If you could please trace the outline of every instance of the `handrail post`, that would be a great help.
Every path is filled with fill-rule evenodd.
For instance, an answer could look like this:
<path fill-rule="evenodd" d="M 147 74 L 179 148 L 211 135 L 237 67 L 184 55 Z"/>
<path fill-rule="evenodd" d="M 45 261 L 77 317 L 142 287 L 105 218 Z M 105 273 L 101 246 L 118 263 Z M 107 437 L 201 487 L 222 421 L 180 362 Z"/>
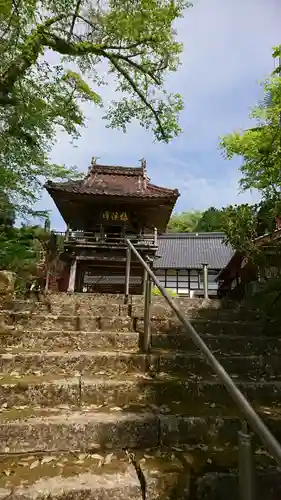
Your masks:
<path fill-rule="evenodd" d="M 130 275 L 131 257 L 131 249 L 128 247 L 127 246 L 126 253 L 126 266 L 125 285 L 125 303 L 129 302 L 128 301 L 129 293 Z"/>
<path fill-rule="evenodd" d="M 252 443 L 252 439 L 248 429 L 247 423 L 243 422 L 242 429 L 238 433 L 238 447 L 239 455 L 238 459 L 239 475 L 239 498 L 242 500 L 255 500 L 255 489 L 253 455 Z"/>
<path fill-rule="evenodd" d="M 154 247 L 157 247 L 157 227 L 155 227 L 154 230 Z"/>
<path fill-rule="evenodd" d="M 208 295 L 208 264 L 206 263 L 204 263 L 202 264 L 203 268 L 203 274 L 204 292 L 204 299 L 208 300 L 209 296 Z"/>
<path fill-rule="evenodd" d="M 151 339 L 150 318 L 151 293 L 151 280 L 147 273 L 147 278 L 145 281 L 145 285 L 144 306 L 144 333 L 143 337 L 142 348 L 143 352 L 147 353 L 149 351 L 150 347 Z"/>
<path fill-rule="evenodd" d="M 146 269 L 144 269 L 143 283 L 143 287 L 142 294 L 145 295 L 146 291 L 146 285 L 148 278 L 148 274 Z"/>

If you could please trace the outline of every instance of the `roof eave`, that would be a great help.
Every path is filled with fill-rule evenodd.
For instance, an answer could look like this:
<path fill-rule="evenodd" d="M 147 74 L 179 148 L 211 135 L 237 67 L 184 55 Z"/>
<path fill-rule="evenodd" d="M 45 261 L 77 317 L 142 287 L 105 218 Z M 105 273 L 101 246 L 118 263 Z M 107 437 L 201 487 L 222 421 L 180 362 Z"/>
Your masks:
<path fill-rule="evenodd" d="M 45 186 L 45 188 L 52 198 L 54 199 L 55 193 L 59 195 L 65 195 L 63 194 L 78 196 L 87 198 L 93 196 L 96 198 L 111 197 L 117 197 L 119 198 L 126 197 L 126 199 L 136 199 L 155 200 L 159 199 L 164 200 L 171 200 L 175 205 L 175 203 L 180 195 L 178 193 L 171 191 L 171 193 L 166 192 L 154 194 L 144 193 L 141 192 L 137 193 L 119 192 L 121 193 L 111 192 L 104 193 L 86 192 L 77 192 L 72 189 L 68 189 L 51 186 Z"/>

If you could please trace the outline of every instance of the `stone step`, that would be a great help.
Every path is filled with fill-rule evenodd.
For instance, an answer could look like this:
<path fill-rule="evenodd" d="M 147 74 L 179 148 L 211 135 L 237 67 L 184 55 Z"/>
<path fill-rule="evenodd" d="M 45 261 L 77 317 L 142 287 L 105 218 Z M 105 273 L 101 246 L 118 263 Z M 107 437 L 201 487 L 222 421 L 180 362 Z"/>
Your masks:
<path fill-rule="evenodd" d="M 120 351 L 137 350 L 139 346 L 139 334 L 135 332 L 117 332 L 95 331 L 91 332 L 79 331 L 57 330 L 30 331 L 26 330 L 17 329 L 5 332 L 1 337 L 1 343 L 2 347 L 13 347 L 20 346 L 26 349 L 35 347 L 42 348 L 49 350 L 59 348 L 88 350 L 89 349 L 93 350 L 100 349 L 114 349 Z"/>
<path fill-rule="evenodd" d="M 85 315 L 81 314 L 71 315 L 64 314 L 62 315 L 22 312 L 15 313 L 9 312 L 2 312 L 1 316 L 5 323 L 9 325 L 30 330 L 56 330 L 85 331 L 93 331 L 97 330 L 108 331 L 132 331 L 143 332 L 143 319 L 122 315 L 109 316 L 104 314 L 94 315 Z M 233 320 L 228 321 L 216 318 L 212 320 L 200 319 L 194 319 L 190 322 L 199 333 L 209 333 L 215 335 L 227 334 L 232 335 L 257 335 L 262 334 L 268 336 L 281 336 L 281 324 L 276 322 L 240 321 Z M 151 333 L 172 333 L 185 331 L 185 328 L 177 318 L 171 318 L 151 317 Z"/>
<path fill-rule="evenodd" d="M 16 301 L 7 305 L 5 308 L 6 311 L 17 313 L 29 313 L 61 315 L 74 315 L 78 314 L 85 315 L 100 315 L 104 314 L 116 316 L 121 315 L 127 315 L 128 307 L 115 301 L 109 303 L 103 302 L 84 304 L 79 302 L 73 303 L 66 303 L 56 304 L 47 300 L 45 301 Z"/>
<path fill-rule="evenodd" d="M 101 294 L 80 293 L 70 294 L 61 292 L 57 293 L 40 294 L 40 300 L 38 301 L 35 296 L 25 299 L 16 298 L 5 303 L 4 304 L 7 308 L 17 310 L 24 310 L 25 307 L 31 307 L 39 308 L 50 303 L 52 308 L 59 308 L 70 307 L 74 310 L 78 307 L 88 306 L 90 307 L 94 305 L 107 303 L 110 304 L 124 304 L 124 294 Z M 140 295 L 140 304 L 143 297 Z"/>
<path fill-rule="evenodd" d="M 58 347 L 68 349 L 94 350 L 99 349 L 109 350 L 113 349 L 119 351 L 138 350 L 139 346 L 139 334 L 135 332 L 110 332 L 98 330 L 93 332 L 60 330 L 55 330 L 31 331 L 20 329 L 13 329 L 1 335 L 1 343 L 2 347 L 8 347 L 13 348 L 20 347 L 27 349 L 36 347 L 40 349 L 54 350 Z"/>
<path fill-rule="evenodd" d="M 244 337 L 253 336 L 263 336 L 268 337 L 272 336 L 277 337 L 281 337 L 281 327 L 280 322 L 244 321 L 241 320 L 237 321 L 215 320 L 191 319 L 190 322 L 197 332 L 201 334 L 210 334 L 215 336 L 226 335 L 240 336 Z M 168 334 L 185 333 L 186 330 L 182 323 L 176 318 L 163 319 L 152 317 L 150 324 L 152 333 L 164 333 Z M 142 333 L 144 329 L 144 323 L 142 319 L 134 319 L 133 323 L 135 331 Z"/>
<path fill-rule="evenodd" d="M 45 498 L 70 500 L 77 499 L 98 499 L 102 500 L 108 498 L 135 498 L 139 500 L 142 496 L 142 491 L 134 466 L 126 452 L 113 450 L 108 452 L 98 449 L 88 453 L 35 453 L 0 457 L 0 499 L 8 498 L 12 493 L 15 500 L 32 500 Z M 137 462 L 143 474 L 146 488 L 146 498 L 159 499 L 164 492 L 166 498 L 175 498 L 179 499 L 188 498 L 189 493 L 196 489 L 199 494 L 196 498 L 203 499 L 208 485 L 216 484 L 216 489 L 212 488 L 209 493 L 213 495 L 220 492 L 226 481 L 232 485 L 237 495 L 230 498 L 238 500 L 237 482 L 232 482 L 236 475 L 238 452 L 236 448 L 195 448 L 182 447 L 175 450 L 166 448 L 130 451 Z M 273 464 L 262 449 L 257 449 L 255 456 L 257 471 L 257 486 L 265 493 L 265 486 L 272 492 L 276 493 L 280 491 L 280 480 L 278 489 L 277 474 L 273 469 Z M 275 500 L 278 496 L 268 496 L 268 492 L 263 496 L 270 500 Z M 131 490 L 134 486 L 137 493 L 133 497 Z M 233 495 L 233 488 L 230 492 L 224 489 L 225 493 Z M 214 469 L 220 473 L 214 474 Z M 218 482 L 218 477 L 224 478 Z M 228 474 L 231 469 L 232 475 Z"/>
<path fill-rule="evenodd" d="M 280 359 L 278 355 L 262 356 L 245 356 L 241 355 L 231 356 L 216 355 L 216 359 L 221 363 L 230 376 L 234 378 L 246 380 L 259 381 L 262 379 L 267 380 L 281 380 Z M 200 354 L 193 354 L 177 352 L 169 352 L 164 354 L 154 355 L 152 370 L 155 365 L 155 370 L 159 373 L 180 374 L 184 376 L 199 378 L 203 379 L 210 376 L 216 377 L 214 371 Z"/>
<path fill-rule="evenodd" d="M 250 336 L 281 337 L 281 327 L 280 322 L 268 322 L 232 321 L 214 320 L 208 321 L 196 319 L 191 321 L 192 325 L 199 334 L 210 334 L 216 336 L 226 335 L 246 337 Z M 152 320 L 152 331 L 157 330 L 157 332 L 169 333 L 173 333 L 177 332 L 180 333 L 185 331 L 184 327 L 180 324 L 176 325 L 166 325 L 166 331 L 165 328 L 165 324 L 160 324 L 159 322 Z"/>
<path fill-rule="evenodd" d="M 17 457 L 14 459 L 6 460 L 2 467 L 3 475 L 0 481 L 0 500 L 9 497 L 11 493 L 14 500 L 32 500 L 46 498 L 50 499 L 77 500 L 104 500 L 109 499 L 140 500 L 142 496 L 142 488 L 134 467 L 125 453 L 110 453 L 94 452 L 90 454 L 79 453 L 72 455 L 41 455 Z M 183 474 L 183 468 L 179 461 L 174 460 L 172 464 L 166 459 L 161 457 L 156 459 L 152 456 L 151 458 L 141 457 L 141 469 L 145 478 L 146 494 L 155 499 L 167 492 L 177 490 L 178 477 Z M 10 471 L 12 471 L 10 476 L 4 476 Z"/>
<path fill-rule="evenodd" d="M 245 309 L 218 309 L 214 308 L 208 309 L 203 308 L 199 309 L 195 307 L 191 308 L 189 307 L 180 307 L 181 312 L 189 319 L 203 319 L 206 321 L 219 319 L 229 321 L 233 320 L 242 321 L 261 321 L 262 315 L 260 311 Z M 151 317 L 160 318 L 174 317 L 175 313 L 168 305 L 163 306 L 153 305 L 152 303 L 150 310 Z M 144 318 L 144 306 L 131 308 L 131 315 L 135 318 Z"/>
<path fill-rule="evenodd" d="M 25 349 L 37 347 L 50 350 L 58 348 L 79 349 L 84 350 L 89 349 L 93 350 L 98 349 L 115 349 L 120 351 L 137 350 L 139 346 L 139 334 L 136 332 L 114 332 L 96 331 L 94 332 L 58 330 L 29 331 L 19 329 L 15 329 L 3 333 L 1 337 L 1 343 L 2 347 L 14 347 L 19 346 Z M 253 335 L 248 334 L 246 339 L 241 335 L 230 335 L 226 334 L 222 335 L 201 334 L 201 337 L 215 354 L 232 355 L 238 355 L 243 353 L 243 355 L 274 354 L 280 354 L 281 350 L 281 339 L 274 337 L 269 337 Z M 194 352 L 199 350 L 187 333 L 154 333 L 152 336 L 152 348 L 170 349 Z"/>
<path fill-rule="evenodd" d="M 39 372 L 43 374 L 52 373 L 72 375 L 76 372 L 86 375 L 125 374 L 137 372 L 164 373 L 175 375 L 179 374 L 190 379 L 201 380 L 205 377 L 216 377 L 213 370 L 207 363 L 200 354 L 159 350 L 147 355 L 134 351 L 127 352 L 113 351 L 91 351 L 69 350 L 62 349 L 55 351 L 48 351 L 35 348 L 26 350 L 19 347 L 2 349 L 0 356 L 0 372 L 7 374 L 14 371 L 27 374 Z M 279 355 L 263 356 L 219 356 L 216 357 L 232 377 L 254 380 L 266 379 L 281 380 L 280 359 Z"/>
<path fill-rule="evenodd" d="M 1 420 L 0 425 L 0 454 L 15 453 L 53 452 L 80 451 L 84 453 L 88 453 L 98 448 L 122 450 L 124 447 L 142 449 L 149 447 L 156 448 L 160 446 L 168 447 L 186 444 L 190 446 L 212 446 L 237 445 L 237 433 L 241 428 L 241 419 L 234 416 L 184 416 L 169 414 L 158 414 L 151 412 L 136 413 L 119 411 L 111 412 L 93 411 L 91 407 L 78 410 L 50 410 L 47 416 L 39 410 L 31 416 L 20 419 L 16 416 Z M 263 420 L 279 441 L 281 438 L 281 420 L 280 415 L 266 415 Z M 259 445 L 259 439 L 255 434 L 253 440 L 255 445 Z"/>
<path fill-rule="evenodd" d="M 31 403 L 36 407 L 48 407 L 65 405 L 78 406 L 83 404 L 94 405 L 99 408 L 105 407 L 110 410 L 120 407 L 125 411 L 150 410 L 167 413 L 167 411 L 179 414 L 194 415 L 210 414 L 215 415 L 234 415 L 238 413 L 237 407 L 224 387 L 214 380 L 194 381 L 187 379 L 168 377 L 151 378 L 137 373 L 117 378 L 115 374 L 110 377 L 106 372 L 102 375 L 95 377 L 68 377 L 64 375 L 20 375 L 12 371 L 12 375 L 0 375 L 0 412 L 10 409 L 20 414 L 21 409 L 28 412 L 27 408 Z M 237 381 L 237 385 L 255 407 L 258 412 L 266 415 L 278 410 L 281 405 L 281 382 L 249 382 Z"/>
<path fill-rule="evenodd" d="M 105 316 L 104 314 L 98 315 L 66 315 L 42 314 L 25 312 L 11 313 L 8 312 L 2 313 L 2 317 L 5 323 L 9 325 L 30 330 L 40 331 L 49 330 L 57 330 L 58 328 L 71 331 L 93 331 L 98 330 L 113 331 L 117 332 L 122 331 L 133 331 L 134 320 L 132 318 L 125 316 Z"/>
<path fill-rule="evenodd" d="M 202 339 L 212 351 L 216 355 L 230 356 L 243 354 L 243 356 L 252 355 L 262 355 L 281 354 L 281 339 L 275 337 L 255 336 L 248 333 L 247 337 L 245 338 L 241 335 L 228 335 L 200 334 Z M 152 348 L 157 348 L 187 351 L 198 351 L 197 347 L 187 333 L 174 333 L 167 334 L 152 334 Z"/>
<path fill-rule="evenodd" d="M 142 499 L 143 492 L 134 467 L 126 453 L 116 451 L 108 453 L 99 450 L 93 453 L 45 454 L 20 455 L 3 459 L 0 463 L 0 498 L 4 500 L 12 495 L 15 500 L 38 500 L 44 498 L 70 500 L 77 499 L 92 500 L 117 499 Z M 237 449 L 211 450 L 199 450 L 184 448 L 175 451 L 162 448 L 155 451 L 150 449 L 144 452 L 134 451 L 133 455 L 142 471 L 146 489 L 146 498 L 157 499 L 164 497 L 182 499 L 189 498 L 189 494 L 196 492 L 196 500 L 213 499 L 225 500 L 226 496 L 232 500 L 239 500 L 236 474 L 237 458 Z M 280 471 L 275 471 L 264 453 L 256 453 L 257 475 L 257 487 L 267 500 L 276 500 L 280 495 Z M 233 464 L 231 474 L 226 470 Z M 213 473 L 215 467 L 220 473 Z M 226 489 L 229 485 L 233 486 L 231 490 Z"/>
<path fill-rule="evenodd" d="M 130 352 L 108 351 L 92 351 L 68 350 L 62 349 L 55 351 L 50 351 L 35 349 L 24 350 L 19 347 L 14 349 L 8 348 L 1 350 L 0 359 L 0 372 L 8 374 L 15 371 L 21 374 L 44 374 L 55 373 L 61 375 L 89 374 L 108 375 L 131 373 L 142 371 L 146 371 L 150 358 L 135 351 Z"/>
<path fill-rule="evenodd" d="M 66 314 L 73 315 L 79 312 L 87 315 L 96 314 L 95 310 L 107 312 L 113 315 L 118 315 L 128 310 L 128 306 L 124 308 L 124 301 L 121 303 L 114 300 L 109 303 L 105 302 L 89 303 L 84 304 L 79 301 L 75 302 L 71 302 L 53 303 L 50 299 L 40 301 L 28 300 L 16 300 L 5 305 L 5 310 L 17 313 L 21 312 L 24 313 L 50 313 L 56 315 Z"/>
<path fill-rule="evenodd" d="M 39 302 L 35 300 L 15 300 L 7 304 L 6 308 L 16 312 L 23 311 L 34 311 L 38 312 L 42 311 L 46 311 L 56 315 L 67 314 L 71 315 L 79 313 L 82 315 L 90 315 L 95 314 L 96 316 L 105 314 L 112 315 L 127 315 L 128 309 L 128 305 L 124 305 L 124 295 L 117 296 L 105 294 L 99 295 L 77 294 L 73 295 L 63 294 L 49 294 Z M 261 318 L 261 312 L 257 310 L 250 310 L 234 302 L 225 303 L 218 300 L 211 300 L 207 301 L 200 299 L 174 298 L 174 300 L 185 314 L 190 318 L 215 319 L 218 317 L 226 319 L 229 318 L 252 319 L 256 320 Z M 163 298 L 153 296 L 151 306 L 151 315 L 162 318 L 173 317 L 174 312 Z M 129 311 L 131 311 L 133 317 L 143 317 L 144 307 L 144 300 L 143 296 L 132 296 L 129 302 Z"/>
<path fill-rule="evenodd" d="M 205 474 L 197 478 L 195 486 L 196 492 L 196 500 L 225 500 L 226 498 L 229 500 L 241 500 L 241 495 L 239 491 L 238 475 L 233 472 L 229 473 L 219 473 L 214 471 Z M 273 469 L 269 471 L 258 471 L 255 475 L 255 492 L 258 492 L 258 496 L 253 498 L 272 500 L 276 500 L 280 498 L 281 494 L 280 470 Z"/>
<path fill-rule="evenodd" d="M 220 318 L 222 320 L 234 320 L 259 321 L 262 317 L 262 311 L 250 309 L 235 305 L 227 308 L 222 304 L 211 301 L 207 303 L 202 302 L 199 304 L 195 299 L 185 300 L 176 300 L 180 310 L 188 319 L 197 319 L 212 320 Z M 173 309 L 166 303 L 160 304 L 158 300 L 156 303 L 152 300 L 150 311 L 151 316 L 157 318 L 170 318 L 175 316 Z M 137 318 L 143 318 L 144 314 L 144 303 L 143 300 L 141 304 L 133 305 L 131 307 L 131 316 Z"/>
<path fill-rule="evenodd" d="M 157 447 L 159 443 L 159 418 L 153 413 L 132 413 L 119 411 L 113 412 L 103 412 L 84 408 L 83 410 L 49 410 L 48 415 L 38 410 L 29 417 L 19 418 L 17 414 L 6 419 L 4 415 L 0 423 L 0 453 L 23 453 L 39 451 L 76 451 L 87 452 L 98 448 L 122 450 L 124 447 L 141 449 L 149 447 Z"/>

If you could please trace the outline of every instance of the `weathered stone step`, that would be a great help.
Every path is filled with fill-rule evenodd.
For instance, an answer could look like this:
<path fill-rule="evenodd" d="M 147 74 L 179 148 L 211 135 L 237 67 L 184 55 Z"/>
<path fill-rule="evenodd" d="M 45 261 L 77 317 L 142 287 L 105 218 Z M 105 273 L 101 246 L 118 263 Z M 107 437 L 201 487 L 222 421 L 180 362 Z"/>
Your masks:
<path fill-rule="evenodd" d="M 137 373 L 117 378 L 114 373 L 111 377 L 106 373 L 97 377 L 71 377 L 55 375 L 18 375 L 14 371 L 12 375 L 0 375 L 0 399 L 2 407 L 2 413 L 7 408 L 20 412 L 22 406 L 29 406 L 32 402 L 33 406 L 48 407 L 66 405 L 78 406 L 82 404 L 89 404 L 109 408 L 121 407 L 126 411 L 130 410 L 158 408 L 160 412 L 171 412 L 188 415 L 217 414 L 237 414 L 237 408 L 224 387 L 212 380 L 194 381 L 171 377 L 159 378 L 151 378 Z M 281 406 L 281 382 L 261 382 L 257 383 L 240 381 L 236 384 L 255 406 L 260 413 L 269 414 L 275 409 Z"/>
<path fill-rule="evenodd" d="M 92 331 L 94 332 L 58 330 L 32 331 L 14 329 L 1 336 L 1 343 L 2 347 L 13 347 L 20 346 L 26 349 L 36 347 L 51 350 L 58 347 L 63 348 L 76 349 L 78 348 L 82 350 L 91 349 L 114 349 L 124 351 L 133 349 L 136 351 L 139 347 L 139 334 L 135 332 L 120 332 Z"/>
<path fill-rule="evenodd" d="M 17 460 L 6 462 L 5 471 L 9 471 L 9 463 L 13 472 L 12 476 L 7 477 L 3 474 L 4 478 L 0 483 L 0 500 L 9 497 L 11 493 L 14 500 L 56 499 L 71 500 L 103 500 L 115 498 L 127 500 L 140 500 L 142 496 L 142 489 L 134 467 L 123 452 L 123 456 L 117 456 L 113 453 L 101 454 L 94 451 L 91 455 L 79 454 L 73 457 L 69 456 L 50 456 L 36 457 L 24 457 L 20 459 L 21 466 L 17 465 Z M 174 460 L 173 467 L 166 461 L 159 459 L 157 463 L 152 459 L 143 459 L 141 466 L 142 470 L 145 475 L 147 494 L 151 498 L 157 499 L 165 493 L 177 489 L 177 480 L 182 471 L 182 466 Z"/>
<path fill-rule="evenodd" d="M 258 336 L 263 335 L 267 337 L 276 336 L 281 337 L 281 327 L 280 323 L 272 322 L 266 322 L 258 321 L 260 322 L 240 321 L 233 321 L 213 320 L 207 321 L 197 319 L 199 320 L 190 321 L 198 333 L 202 334 L 225 335 L 230 335 L 246 337 L 251 336 Z M 181 325 L 177 331 L 181 332 L 183 328 Z"/>
<path fill-rule="evenodd" d="M 78 302 L 70 304 L 66 303 L 58 304 L 53 304 L 48 301 L 36 302 L 38 301 L 16 301 L 7 305 L 4 310 L 11 313 L 18 314 L 42 314 L 65 315 L 74 315 L 78 314 L 83 315 L 92 315 L 99 316 L 103 314 L 110 316 L 128 315 L 128 307 L 115 301 L 107 303 L 108 302 L 102 302 L 90 304 L 82 304 Z"/>
<path fill-rule="evenodd" d="M 154 413 L 126 413 L 121 411 L 111 412 L 83 411 L 63 410 L 59 413 L 49 414 L 47 418 L 41 415 L 41 410 L 38 410 L 37 416 L 34 416 L 20 420 L 17 415 L 14 421 L 12 416 L 9 421 L 0 424 L 0 453 L 22 453 L 38 451 L 70 451 L 79 450 L 83 452 L 88 452 L 99 447 L 107 449 L 137 448 L 157 447 L 159 443 L 159 419 Z"/>
<path fill-rule="evenodd" d="M 13 347 L 20 346 L 25 349 L 37 347 L 37 348 L 50 350 L 58 348 L 79 349 L 83 350 L 90 349 L 114 349 L 122 351 L 132 350 L 133 349 L 137 350 L 139 346 L 139 334 L 135 332 L 104 332 L 99 330 L 94 332 L 58 330 L 30 331 L 16 329 L 8 331 L 1 336 L 1 343 L 2 347 Z M 230 335 L 226 334 L 222 335 L 201 334 L 201 337 L 215 354 L 232 355 L 249 355 L 278 354 L 281 352 L 281 339 L 275 337 L 253 336 L 248 334 L 246 339 L 239 335 Z M 152 348 L 173 349 L 181 350 L 191 352 L 198 352 L 198 349 L 187 333 L 156 333 L 152 335 Z"/>
<path fill-rule="evenodd" d="M 41 295 L 39 301 L 34 297 L 27 299 L 18 299 L 11 300 L 3 304 L 6 309 L 17 311 L 34 310 L 47 310 L 51 309 L 56 314 L 66 310 L 71 314 L 80 309 L 87 314 L 92 311 L 93 307 L 106 305 L 111 306 L 112 304 L 117 306 L 124 305 L 124 295 L 112 294 L 93 294 L 77 293 L 73 294 L 61 293 L 52 293 L 45 295 Z"/>
<path fill-rule="evenodd" d="M 56 351 L 48 351 L 37 349 L 24 350 L 7 348 L 5 354 L 3 348 L 0 357 L 0 371 L 3 373 L 8 373 L 16 371 L 20 374 L 34 374 L 39 373 L 44 374 L 53 373 L 66 375 L 83 374 L 94 374 L 107 375 L 119 373 L 119 374 L 140 371 L 146 371 L 150 357 L 136 352 L 103 351 L 58 350 Z"/>
<path fill-rule="evenodd" d="M 57 330 L 58 328 L 71 331 L 94 331 L 98 330 L 113 331 L 117 332 L 122 331 L 133 331 L 134 320 L 132 318 L 125 316 L 105 316 L 105 314 L 95 315 L 68 315 L 42 314 L 25 312 L 13 313 L 2 313 L 3 320 L 9 325 L 13 325 L 18 328 L 24 328 L 30 330 L 38 330 L 42 331 L 47 330 Z"/>
<path fill-rule="evenodd" d="M 42 331 L 47 330 L 92 331 L 100 330 L 105 331 L 132 331 L 143 332 L 143 320 L 123 315 L 116 315 L 109 316 L 104 314 L 96 315 L 95 314 L 89 315 L 78 314 L 74 315 L 62 315 L 35 313 L 13 313 L 7 312 L 1 314 L 6 324 L 13 325 L 17 328 L 23 328 L 27 330 L 38 330 Z M 281 325 L 275 322 L 271 322 L 229 321 L 218 319 L 213 320 L 199 319 L 190 320 L 193 326 L 200 333 L 207 333 L 215 335 L 227 334 L 232 335 L 256 335 L 263 334 L 267 336 L 274 336 L 281 335 Z M 180 321 L 176 318 L 169 318 L 151 317 L 151 329 L 152 333 L 168 333 L 183 332 L 184 328 Z"/>
<path fill-rule="evenodd" d="M 215 471 L 213 472 L 209 472 L 196 479 L 196 500 L 225 500 L 226 498 L 229 500 L 241 500 L 241 495 L 239 491 L 238 476 L 235 472 L 225 473 L 219 473 Z M 281 496 L 281 483 L 280 478 L 281 470 L 276 470 L 276 468 L 269 471 L 257 471 L 255 475 L 255 490 L 258 494 L 257 499 L 278 500 Z"/>
<path fill-rule="evenodd" d="M 69 377 L 62 375 L 61 376 L 53 374 L 38 375 L 20 375 L 15 371 L 10 375 L 2 374 L 0 378 L 0 409 L 3 413 L 3 408 L 12 408 L 20 415 L 21 410 L 25 410 L 22 406 L 27 406 L 32 405 L 41 407 L 56 406 L 65 404 L 74 405 L 80 404 L 82 396 L 81 391 L 81 379 L 78 377 Z M 0 413 L 0 421 L 4 414 Z M 26 411 L 29 412 L 28 408 Z"/>
<path fill-rule="evenodd" d="M 96 450 L 91 453 L 53 453 L 49 454 L 43 453 L 28 454 L 0 457 L 0 498 L 7 498 L 12 491 L 13 498 L 21 500 L 26 499 L 48 498 L 79 499 L 134 498 L 141 499 L 142 493 L 134 467 L 125 452 Z M 236 470 L 238 453 L 236 448 L 211 449 L 200 449 L 183 447 L 176 450 L 163 448 L 132 451 L 145 477 L 147 498 L 157 499 L 162 498 L 162 493 L 169 498 L 187 498 L 191 479 L 200 493 L 200 485 L 206 491 L 207 477 L 215 476 L 218 493 L 222 485 L 216 478 L 220 475 L 229 478 L 227 474 L 228 469 Z M 258 474 L 258 486 L 270 485 L 275 484 L 277 477 L 273 474 L 271 463 L 262 450 L 257 450 L 255 457 L 258 470 L 263 470 L 262 481 Z M 129 485 L 135 487 L 138 496 L 132 497 L 126 485 L 126 478 L 130 478 Z M 187 470 L 184 470 L 183 463 L 187 463 Z M 118 485 L 116 491 L 111 488 Z M 215 475 L 214 470 L 220 472 Z M 125 497 L 125 493 L 130 496 Z"/>
<path fill-rule="evenodd" d="M 261 378 L 266 380 L 273 379 L 277 380 L 281 378 L 280 361 L 280 357 L 275 355 L 267 356 L 246 356 L 242 355 L 230 356 L 216 355 L 217 359 L 225 369 L 233 378 L 241 378 L 244 380 L 255 380 L 259 381 Z M 203 378 L 207 376 L 212 376 L 216 377 L 212 368 L 208 365 L 203 357 L 198 354 L 192 354 L 177 352 L 170 352 L 162 355 L 159 355 L 157 361 L 154 361 L 154 365 L 157 365 L 156 370 L 161 373 L 180 374 L 191 377 L 193 376 Z"/>
<path fill-rule="evenodd" d="M 191 319 L 190 322 L 197 332 L 201 334 L 208 334 L 216 336 L 226 335 L 246 337 L 251 336 L 257 336 L 274 337 L 278 336 L 281 337 L 281 324 L 276 322 L 248 321 L 229 321 L 217 319 L 212 320 L 198 319 Z M 151 333 L 164 333 L 168 334 L 183 333 L 185 332 L 185 327 L 176 318 L 170 319 L 151 318 Z M 138 319 L 134 321 L 135 332 L 143 332 L 143 320 Z"/>
<path fill-rule="evenodd" d="M 182 313 L 186 315 L 187 318 L 194 319 L 214 320 L 219 318 L 223 320 L 238 320 L 257 321 L 262 318 L 261 312 L 257 310 L 253 310 L 237 306 L 227 308 L 222 305 L 220 306 L 212 301 L 206 304 L 202 303 L 201 305 L 192 299 L 185 302 L 180 300 L 176 300 Z M 166 303 L 161 304 L 152 302 L 150 310 L 151 317 L 162 318 L 175 317 L 175 314 L 171 307 Z M 144 304 L 143 301 L 141 305 L 132 305 L 131 312 L 132 316 L 136 318 L 143 318 L 144 314 Z"/>
<path fill-rule="evenodd" d="M 211 376 L 215 378 L 214 372 L 200 354 L 182 352 L 156 351 L 151 354 L 147 355 L 136 352 L 104 351 L 69 351 L 65 350 L 49 351 L 34 349 L 25 350 L 8 348 L 1 351 L 0 358 L 0 372 L 5 373 L 16 372 L 30 374 L 38 372 L 45 373 L 52 373 L 73 375 L 77 371 L 84 375 L 88 374 L 95 375 L 100 374 L 104 375 L 132 373 L 138 371 L 156 373 L 180 374 L 191 379 L 198 379 Z M 261 378 L 277 380 L 281 378 L 280 359 L 279 355 L 263 356 L 243 356 L 217 356 L 217 358 L 232 377 L 256 380 Z"/>
<path fill-rule="evenodd" d="M 142 449 L 149 447 L 157 448 L 159 446 L 175 446 L 185 444 L 192 446 L 214 446 L 235 445 L 237 441 L 237 433 L 241 428 L 241 418 L 229 416 L 186 416 L 155 414 L 151 412 L 138 413 L 117 411 L 108 413 L 84 410 L 70 411 L 63 410 L 59 413 L 42 416 L 39 410 L 37 415 L 22 419 L 11 419 L 0 424 L 0 453 L 23 453 L 41 451 L 79 451 L 87 453 L 99 447 L 106 449 L 124 449 L 124 447 Z M 281 437 L 281 417 L 267 416 L 263 419 L 279 441 Z M 258 437 L 254 435 L 254 443 L 259 443 Z"/>
<path fill-rule="evenodd" d="M 128 310 L 128 306 L 124 304 L 124 295 L 117 296 L 104 294 L 100 295 L 77 294 L 73 295 L 63 294 L 50 294 L 39 302 L 35 300 L 16 300 L 9 303 L 5 308 L 16 311 L 47 311 L 53 314 L 67 314 L 71 315 L 79 313 L 83 315 L 127 315 Z M 262 313 L 257 310 L 250 310 L 234 302 L 225 303 L 218 300 L 212 300 L 206 301 L 201 299 L 173 298 L 183 312 L 191 319 L 197 317 L 205 319 L 213 319 L 218 317 L 248 319 L 260 319 Z M 175 316 L 172 310 L 163 297 L 152 297 L 151 312 L 152 316 L 163 318 L 171 317 Z M 144 300 L 143 296 L 132 296 L 132 301 L 129 307 L 133 317 L 143 317 L 144 304 Z"/>
<path fill-rule="evenodd" d="M 230 356 L 241 355 L 245 356 L 250 355 L 259 355 L 281 354 L 281 339 L 274 337 L 251 336 L 248 331 L 248 336 L 244 339 L 242 335 L 223 335 L 201 334 L 202 339 L 216 356 L 219 355 Z M 197 347 L 187 333 L 152 334 L 152 348 L 174 349 L 192 352 L 193 351 L 199 352 Z"/>

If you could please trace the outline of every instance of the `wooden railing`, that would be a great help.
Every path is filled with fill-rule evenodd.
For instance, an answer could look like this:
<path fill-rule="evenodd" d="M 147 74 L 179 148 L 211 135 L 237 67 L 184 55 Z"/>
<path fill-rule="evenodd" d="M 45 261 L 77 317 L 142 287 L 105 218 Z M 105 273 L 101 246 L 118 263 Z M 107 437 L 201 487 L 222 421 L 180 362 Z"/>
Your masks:
<path fill-rule="evenodd" d="M 106 231 L 98 233 L 91 232 L 73 231 L 59 232 L 53 231 L 56 236 L 64 238 L 64 243 L 70 245 L 72 244 L 90 246 L 122 246 L 126 247 L 125 238 L 128 238 L 132 243 L 138 247 L 157 247 L 157 234 L 156 230 L 153 234 L 132 234 L 128 233 L 124 234 L 116 233 L 107 233 Z"/>

